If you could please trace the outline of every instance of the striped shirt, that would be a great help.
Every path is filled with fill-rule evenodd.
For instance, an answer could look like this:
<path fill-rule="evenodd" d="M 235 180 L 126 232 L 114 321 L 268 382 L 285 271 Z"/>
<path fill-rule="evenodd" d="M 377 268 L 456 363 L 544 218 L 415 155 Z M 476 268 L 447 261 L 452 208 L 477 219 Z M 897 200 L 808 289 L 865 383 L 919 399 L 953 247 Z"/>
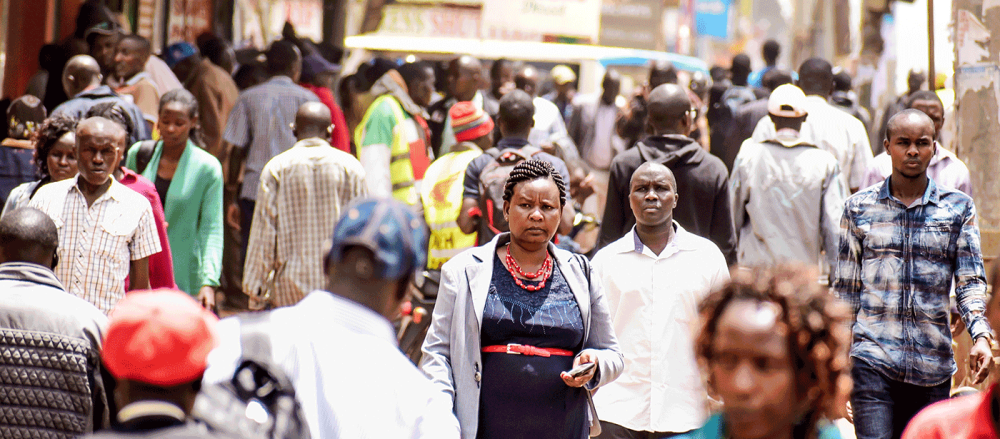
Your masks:
<path fill-rule="evenodd" d="M 313 138 L 300 141 L 295 146 L 268 162 L 261 177 L 249 240 L 243 280 L 243 291 L 256 296 L 267 290 L 271 293 L 271 303 L 277 306 L 294 305 L 309 292 L 326 287 L 327 280 L 324 272 L 323 261 L 335 224 L 347 206 L 356 198 L 366 196 L 365 172 L 358 160 L 349 154 L 334 148 L 324 140 Z M 267 280 L 273 271 L 273 284 Z"/>
<path fill-rule="evenodd" d="M 264 83 L 250 88 L 241 93 L 229 116 L 223 136 L 225 141 L 239 148 L 249 148 L 246 157 L 243 182 L 239 196 L 243 199 L 256 200 L 258 183 L 264 166 L 274 157 L 288 149 L 297 142 L 291 127 L 300 106 L 307 102 L 319 102 L 318 97 L 310 91 L 294 83 L 287 76 L 276 76 Z"/>
<path fill-rule="evenodd" d="M 949 324 L 949 291 L 954 277 L 958 310 L 973 339 L 989 334 L 991 329 L 984 315 L 986 284 L 974 203 L 972 199 L 959 191 L 940 186 L 930 179 L 923 197 L 907 207 L 891 195 L 888 179 L 856 194 L 847 200 L 842 220 L 838 264 L 833 286 L 838 296 L 851 305 L 854 318 L 851 356 L 872 366 L 891 379 L 918 386 L 931 386 L 947 382 L 956 370 Z"/>
<path fill-rule="evenodd" d="M 86 300 L 107 314 L 125 294 L 124 281 L 130 270 L 132 261 L 146 258 L 162 250 L 154 222 L 152 209 L 147 199 L 113 179 L 109 189 L 89 206 L 78 186 L 78 177 L 48 184 L 38 190 L 29 205 L 45 212 L 53 219 L 59 233 L 58 263 L 54 271 L 68 292 Z"/>

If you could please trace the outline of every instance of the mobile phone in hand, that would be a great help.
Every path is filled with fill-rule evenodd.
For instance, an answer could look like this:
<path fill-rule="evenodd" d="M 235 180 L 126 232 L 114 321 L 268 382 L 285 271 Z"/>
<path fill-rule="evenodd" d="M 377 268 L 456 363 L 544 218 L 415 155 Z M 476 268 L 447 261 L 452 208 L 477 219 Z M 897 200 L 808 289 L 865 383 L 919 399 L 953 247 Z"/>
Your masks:
<path fill-rule="evenodd" d="M 596 363 L 590 362 L 592 363 L 584 363 L 574 368 L 567 372 L 571 376 L 574 378 L 578 378 L 583 376 L 587 374 L 591 371 L 596 367 Z"/>

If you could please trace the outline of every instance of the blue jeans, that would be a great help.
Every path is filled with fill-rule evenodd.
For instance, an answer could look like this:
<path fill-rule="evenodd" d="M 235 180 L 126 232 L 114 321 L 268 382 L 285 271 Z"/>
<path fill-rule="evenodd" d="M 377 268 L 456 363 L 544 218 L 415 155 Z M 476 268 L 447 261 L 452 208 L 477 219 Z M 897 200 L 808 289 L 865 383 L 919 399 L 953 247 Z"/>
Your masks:
<path fill-rule="evenodd" d="M 852 378 L 854 382 L 851 398 L 857 439 L 899 439 L 909 421 L 921 410 L 928 405 L 949 398 L 950 382 L 928 387 L 913 385 L 890 379 L 863 361 L 853 357 Z"/>

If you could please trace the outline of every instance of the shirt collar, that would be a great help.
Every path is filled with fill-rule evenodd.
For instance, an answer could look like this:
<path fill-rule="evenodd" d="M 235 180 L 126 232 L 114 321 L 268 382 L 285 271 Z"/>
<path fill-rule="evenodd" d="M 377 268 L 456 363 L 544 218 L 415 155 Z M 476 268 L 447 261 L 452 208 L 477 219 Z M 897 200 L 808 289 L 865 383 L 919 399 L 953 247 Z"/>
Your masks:
<path fill-rule="evenodd" d="M 498 142 L 496 146 L 498 150 L 502 150 L 511 148 L 518 149 L 530 144 L 529 140 L 518 138 L 513 138 L 505 137 Z"/>
<path fill-rule="evenodd" d="M 371 335 L 382 339 L 393 346 L 398 346 L 398 341 L 390 323 L 385 317 L 358 303 L 333 293 L 318 289 L 307 296 L 295 306 L 312 313 L 321 313 L 326 320 L 337 323 L 343 327 L 353 332 Z"/>
<path fill-rule="evenodd" d="M 939 143 L 935 141 L 937 147 L 935 155 L 932 158 L 929 166 L 934 166 L 941 162 L 953 159 L 957 159 L 957 156 L 953 153 L 945 148 Z"/>
<path fill-rule="evenodd" d="M 330 143 L 322 139 L 317 137 L 301 139 L 294 146 L 312 147 L 317 146 L 324 146 L 331 147 Z"/>
<path fill-rule="evenodd" d="M 671 240 L 661 253 L 657 256 L 642 243 L 637 231 L 637 227 L 633 225 L 631 234 L 633 238 L 632 246 L 622 249 L 621 253 L 634 252 L 640 254 L 646 254 L 652 257 L 664 258 L 681 251 L 696 250 L 688 238 L 686 230 L 675 221 L 672 222 L 675 232 Z"/>
<path fill-rule="evenodd" d="M 141 81 L 142 79 L 147 78 L 151 78 L 148 72 L 142 71 L 125 81 L 125 85 L 134 85 Z"/>
<path fill-rule="evenodd" d="M 25 262 L 9 262 L 0 264 L 0 279 L 5 279 L 29 282 L 52 287 L 61 290 L 65 290 L 64 286 L 59 281 L 52 270 L 46 267 L 37 264 Z"/>
<path fill-rule="evenodd" d="M 273 83 L 279 83 L 282 85 L 286 85 L 291 86 L 295 84 L 290 77 L 283 75 L 277 75 L 269 79 L 268 82 Z"/>
<path fill-rule="evenodd" d="M 167 417 L 175 419 L 182 422 L 186 419 L 186 414 L 181 408 L 173 404 L 162 401 L 147 400 L 134 402 L 120 409 L 117 416 L 120 423 L 125 423 L 147 417 Z"/>
<path fill-rule="evenodd" d="M 118 201 L 125 201 L 121 198 L 121 194 L 118 192 L 121 185 L 112 174 L 111 179 L 111 184 L 106 192 L 100 196 L 97 200 L 94 201 L 93 205 L 95 205 L 107 198 L 112 198 Z M 78 173 L 71 188 L 71 189 L 76 189 L 82 197 L 82 192 L 79 188 L 79 183 L 82 176 Z"/>
<path fill-rule="evenodd" d="M 940 200 L 940 194 L 935 181 L 928 176 L 928 183 L 924 193 L 920 200 L 912 205 L 906 207 L 926 205 L 926 204 L 931 203 L 938 205 Z M 881 183 L 882 185 L 879 190 L 878 199 L 884 199 L 897 200 L 891 195 L 890 184 L 891 174 Z"/>

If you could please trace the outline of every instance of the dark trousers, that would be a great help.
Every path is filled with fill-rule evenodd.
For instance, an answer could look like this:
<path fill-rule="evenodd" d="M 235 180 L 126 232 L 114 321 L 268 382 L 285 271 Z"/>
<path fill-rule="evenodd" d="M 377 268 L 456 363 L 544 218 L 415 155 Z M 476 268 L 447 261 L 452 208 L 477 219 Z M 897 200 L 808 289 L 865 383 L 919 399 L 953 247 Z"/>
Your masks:
<path fill-rule="evenodd" d="M 687 432 L 677 433 L 653 432 L 645 431 L 635 431 L 610 422 L 600 421 L 602 432 L 597 438 L 600 439 L 664 439 L 680 435 Z"/>
<path fill-rule="evenodd" d="M 858 439 L 899 439 L 909 421 L 921 410 L 928 405 L 949 398 L 950 383 L 946 382 L 935 386 L 926 387 L 909 384 L 887 378 L 865 362 L 854 358 L 852 373 L 854 384 L 851 396 L 855 430 Z"/>
<path fill-rule="evenodd" d="M 241 236 L 242 240 L 241 244 L 240 261 L 240 267 L 244 267 L 245 263 L 249 241 L 250 233 L 255 205 L 255 201 L 243 198 L 239 198 L 239 205 L 241 216 Z"/>

